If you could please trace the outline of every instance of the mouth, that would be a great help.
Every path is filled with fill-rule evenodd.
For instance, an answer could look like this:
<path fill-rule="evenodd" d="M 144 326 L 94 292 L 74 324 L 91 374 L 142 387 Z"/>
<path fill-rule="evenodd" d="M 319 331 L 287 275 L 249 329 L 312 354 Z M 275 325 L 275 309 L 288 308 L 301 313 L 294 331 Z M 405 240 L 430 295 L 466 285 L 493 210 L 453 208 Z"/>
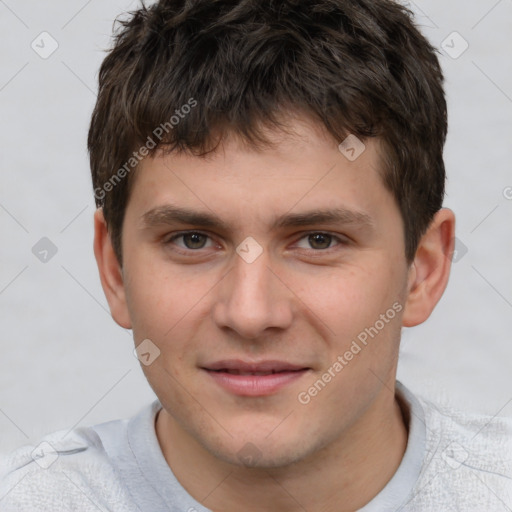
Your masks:
<path fill-rule="evenodd" d="M 222 373 L 222 372 L 227 373 L 233 375 L 241 375 L 245 376 L 247 375 L 262 376 L 275 374 L 282 373 L 286 373 L 292 371 L 302 371 L 300 370 L 282 370 L 260 371 L 246 371 L 235 369 L 220 369 L 218 370 L 209 370 L 212 371 Z"/>
<path fill-rule="evenodd" d="M 274 394 L 280 390 L 301 378 L 312 369 L 311 368 L 280 361 L 265 361 L 257 363 L 251 363 L 238 360 L 227 360 L 213 363 L 201 368 L 221 388 L 229 393 L 241 396 L 266 396 Z"/>

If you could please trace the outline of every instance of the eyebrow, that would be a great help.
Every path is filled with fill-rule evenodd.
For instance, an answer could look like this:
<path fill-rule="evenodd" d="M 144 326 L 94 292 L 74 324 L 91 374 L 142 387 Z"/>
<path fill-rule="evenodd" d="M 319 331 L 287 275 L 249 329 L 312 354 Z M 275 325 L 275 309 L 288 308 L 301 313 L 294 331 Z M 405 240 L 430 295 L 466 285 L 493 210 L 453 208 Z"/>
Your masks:
<path fill-rule="evenodd" d="M 271 230 L 295 227 L 302 227 L 316 224 L 345 225 L 354 225 L 364 227 L 374 227 L 373 219 L 367 213 L 341 208 L 332 209 L 318 209 L 297 213 L 288 213 L 275 219 L 271 226 Z M 230 226 L 214 213 L 198 211 L 168 204 L 151 209 L 141 216 L 142 228 L 150 228 L 164 225 L 185 224 L 228 231 Z"/>

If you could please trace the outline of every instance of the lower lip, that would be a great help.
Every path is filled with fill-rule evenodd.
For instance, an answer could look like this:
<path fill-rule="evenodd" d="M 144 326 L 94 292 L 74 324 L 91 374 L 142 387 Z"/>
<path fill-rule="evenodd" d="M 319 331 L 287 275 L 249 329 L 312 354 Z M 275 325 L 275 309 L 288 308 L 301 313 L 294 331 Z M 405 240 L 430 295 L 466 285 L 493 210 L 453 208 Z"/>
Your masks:
<path fill-rule="evenodd" d="M 222 388 L 234 394 L 244 396 L 267 396 L 275 393 L 287 385 L 299 379 L 307 373 L 308 369 L 303 370 L 282 372 L 266 375 L 239 375 L 223 372 L 205 370 Z"/>

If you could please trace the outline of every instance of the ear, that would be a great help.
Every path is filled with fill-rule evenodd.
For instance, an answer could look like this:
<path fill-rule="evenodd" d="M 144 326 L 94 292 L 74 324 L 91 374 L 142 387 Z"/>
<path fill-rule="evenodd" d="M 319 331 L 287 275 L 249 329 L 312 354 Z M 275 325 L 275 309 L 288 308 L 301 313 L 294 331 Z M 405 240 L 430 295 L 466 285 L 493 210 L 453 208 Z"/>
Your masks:
<path fill-rule="evenodd" d="M 427 231 L 420 240 L 414 260 L 409 269 L 408 292 L 403 317 L 403 323 L 404 327 L 410 327 L 423 323 L 430 315 L 443 294 L 448 282 L 451 266 L 451 261 L 454 249 L 455 215 L 450 209 L 442 208 L 434 217 Z"/>
<path fill-rule="evenodd" d="M 127 329 L 131 329 L 131 322 L 127 306 L 125 293 L 124 282 L 122 271 L 112 246 L 110 235 L 108 232 L 102 209 L 98 208 L 94 215 L 94 252 L 98 267 L 101 283 L 110 308 L 113 319 L 122 327 Z"/>

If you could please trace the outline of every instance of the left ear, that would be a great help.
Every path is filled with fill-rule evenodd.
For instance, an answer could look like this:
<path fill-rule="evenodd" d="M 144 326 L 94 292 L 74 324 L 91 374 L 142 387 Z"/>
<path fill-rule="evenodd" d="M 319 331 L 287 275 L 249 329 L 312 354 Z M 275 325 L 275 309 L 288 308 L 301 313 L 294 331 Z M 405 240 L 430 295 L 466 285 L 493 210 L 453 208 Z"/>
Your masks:
<path fill-rule="evenodd" d="M 409 269 L 408 292 L 402 320 L 405 327 L 411 327 L 423 323 L 430 315 L 443 294 L 448 282 L 451 267 L 451 263 L 454 247 L 455 225 L 455 217 L 453 212 L 446 208 L 442 208 L 435 215 L 427 231 L 422 237 L 419 243 L 414 260 Z"/>

